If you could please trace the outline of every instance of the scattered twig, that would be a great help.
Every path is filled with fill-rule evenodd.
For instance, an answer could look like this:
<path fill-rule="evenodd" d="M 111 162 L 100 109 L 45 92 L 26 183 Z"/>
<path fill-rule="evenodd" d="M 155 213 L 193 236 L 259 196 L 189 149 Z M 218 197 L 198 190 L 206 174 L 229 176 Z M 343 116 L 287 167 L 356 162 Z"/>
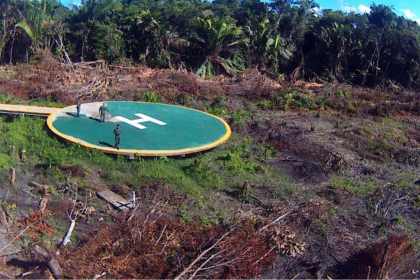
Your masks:
<path fill-rule="evenodd" d="M 21 236 L 33 225 L 35 224 L 33 223 L 29 225 L 17 235 L 14 239 L 1 249 L 0 248 L 0 253 L 2 252 L 8 247 L 12 244 Z"/>
<path fill-rule="evenodd" d="M 106 271 L 101 274 L 96 275 L 92 277 L 92 280 L 95 280 L 101 278 L 103 276 L 108 275 L 111 273 L 108 271 Z"/>
<path fill-rule="evenodd" d="M 277 218 L 267 225 L 258 230 L 258 233 L 260 233 L 264 231 L 269 227 L 278 222 L 286 217 L 291 213 L 293 212 L 291 211 L 289 211 L 287 212 L 281 216 Z"/>
<path fill-rule="evenodd" d="M 224 234 L 211 246 L 199 255 L 196 259 L 192 261 L 190 265 L 185 269 L 176 277 L 175 276 L 174 280 L 178 280 L 185 276 L 192 268 L 196 263 L 203 259 L 206 254 L 212 250 L 217 246 L 221 244 L 224 240 L 231 232 L 232 231 L 229 231 Z"/>
<path fill-rule="evenodd" d="M 166 222 L 164 226 L 164 227 L 161 232 L 160 235 L 155 244 L 155 246 L 158 244 L 162 237 L 165 230 L 166 230 L 167 226 Z"/>
<path fill-rule="evenodd" d="M 2 254 L 0 256 L 1 257 L 13 255 L 18 254 L 18 253 L 26 251 L 26 249 L 23 249 L 13 252 Z"/>

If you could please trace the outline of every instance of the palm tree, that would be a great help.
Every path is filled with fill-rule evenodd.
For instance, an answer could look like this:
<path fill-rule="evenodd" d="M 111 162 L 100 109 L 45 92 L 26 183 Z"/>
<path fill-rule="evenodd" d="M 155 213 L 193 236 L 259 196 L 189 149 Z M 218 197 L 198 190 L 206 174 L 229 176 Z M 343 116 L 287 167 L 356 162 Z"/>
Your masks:
<path fill-rule="evenodd" d="M 173 54 L 170 49 L 172 47 L 177 45 L 181 46 L 188 43 L 185 39 L 181 39 L 178 32 L 176 32 L 176 28 L 171 25 L 170 22 L 161 17 L 159 13 L 152 14 L 149 10 L 141 12 L 137 20 L 137 25 L 142 32 L 141 40 L 145 47 L 145 53 L 141 56 L 148 64 L 150 66 L 159 66 L 172 68 L 172 60 Z"/>
<path fill-rule="evenodd" d="M 265 69 L 268 65 L 274 72 L 278 72 L 280 63 L 288 60 L 292 57 L 292 53 L 287 49 L 285 40 L 281 36 L 275 26 L 272 26 L 268 18 L 267 18 L 261 22 L 253 21 L 246 27 L 246 32 L 250 40 L 250 50 L 257 64 L 261 69 Z"/>
<path fill-rule="evenodd" d="M 196 74 L 201 77 L 206 78 L 212 78 L 216 75 L 215 66 L 221 66 L 228 75 L 235 75 L 244 69 L 244 63 L 239 51 L 238 47 L 249 42 L 249 39 L 244 37 L 244 34 L 241 28 L 236 26 L 234 23 L 228 23 L 228 18 L 226 17 L 221 19 L 217 17 L 213 19 L 207 19 L 197 18 L 197 22 L 196 31 L 191 40 L 197 46 L 201 53 L 205 58 L 205 60 L 198 70 Z"/>
<path fill-rule="evenodd" d="M 0 6 L 0 64 L 1 64 L 5 48 L 11 39 L 12 40 L 11 47 L 12 51 L 13 42 L 16 32 L 16 24 L 20 19 L 22 14 L 18 7 L 18 6 L 15 0 L 5 0 Z M 9 53 L 10 59 L 10 63 L 12 59 L 11 53 Z"/>
<path fill-rule="evenodd" d="M 34 52 L 41 48 L 43 44 L 42 39 L 45 29 L 44 25 L 46 20 L 47 15 L 47 4 L 48 0 L 43 0 L 39 1 L 27 2 L 28 8 L 24 19 L 16 24 L 16 27 L 21 29 L 25 31 L 27 35 L 31 38 L 32 42 L 32 48 Z"/>

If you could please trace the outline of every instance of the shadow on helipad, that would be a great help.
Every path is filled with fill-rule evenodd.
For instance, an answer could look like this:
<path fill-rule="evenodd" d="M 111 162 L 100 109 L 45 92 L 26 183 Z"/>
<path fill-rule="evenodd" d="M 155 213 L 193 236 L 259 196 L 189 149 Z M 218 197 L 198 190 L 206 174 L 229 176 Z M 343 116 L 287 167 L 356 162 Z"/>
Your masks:
<path fill-rule="evenodd" d="M 99 144 L 103 145 L 108 147 L 115 148 L 115 146 L 108 143 L 107 142 L 99 141 Z"/>
<path fill-rule="evenodd" d="M 66 112 L 66 114 L 73 117 L 77 117 L 77 114 L 69 112 Z"/>
<path fill-rule="evenodd" d="M 101 120 L 97 118 L 93 117 L 89 117 L 89 119 L 94 120 L 98 122 L 101 122 Z"/>

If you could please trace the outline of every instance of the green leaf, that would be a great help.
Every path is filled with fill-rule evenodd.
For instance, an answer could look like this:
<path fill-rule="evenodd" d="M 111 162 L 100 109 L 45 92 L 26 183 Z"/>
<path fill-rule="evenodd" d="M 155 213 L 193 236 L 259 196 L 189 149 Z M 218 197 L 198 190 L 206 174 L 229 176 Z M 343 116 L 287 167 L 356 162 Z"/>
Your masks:
<path fill-rule="evenodd" d="M 28 22 L 22 21 L 18 23 L 17 22 L 16 27 L 19 28 L 23 29 L 32 40 L 34 39 L 34 37 L 31 27 L 26 23 Z"/>

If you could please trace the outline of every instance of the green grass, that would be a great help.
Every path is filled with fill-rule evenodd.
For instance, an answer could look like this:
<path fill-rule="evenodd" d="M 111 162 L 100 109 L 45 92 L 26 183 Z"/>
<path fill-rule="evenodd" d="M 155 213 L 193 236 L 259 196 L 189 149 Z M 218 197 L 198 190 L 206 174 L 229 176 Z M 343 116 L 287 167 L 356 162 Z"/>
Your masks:
<path fill-rule="evenodd" d="M 332 178 L 331 183 L 333 188 L 336 189 L 341 188 L 346 190 L 350 193 L 354 195 L 359 195 L 366 198 L 367 197 L 378 188 L 374 181 L 370 180 L 363 181 L 358 181 L 348 177 L 341 175 L 334 175 Z"/>
<path fill-rule="evenodd" d="M 217 190 L 231 190 L 241 186 L 245 179 L 256 185 L 266 184 L 277 187 L 275 195 L 280 197 L 290 189 L 290 183 L 280 174 L 260 162 L 261 154 L 267 150 L 269 156 L 274 153 L 272 147 L 267 147 L 253 143 L 251 138 L 246 138 L 233 134 L 227 143 L 209 151 L 184 158 L 138 158 L 130 160 L 123 156 L 108 155 L 73 143 L 62 141 L 50 132 L 44 118 L 17 116 L 12 118 L 0 117 L 0 170 L 4 170 L 16 163 L 10 152 L 14 145 L 18 154 L 25 148 L 28 165 L 39 167 L 51 185 L 64 185 L 70 175 L 60 170 L 59 166 L 65 164 L 79 164 L 88 168 L 95 168 L 101 170 L 101 177 L 108 186 L 117 186 L 127 185 L 134 191 L 138 191 L 143 187 L 158 181 L 164 181 L 177 191 L 202 201 L 201 210 L 195 212 L 195 209 L 184 209 L 192 213 L 201 213 L 199 219 L 206 224 L 225 219 L 226 208 L 231 206 L 219 206 L 211 211 L 212 197 Z M 247 114 L 242 112 L 238 118 L 239 123 L 245 119 Z M 87 182 L 79 182 L 84 191 L 89 187 Z M 255 156 L 251 150 L 259 151 Z"/>
<path fill-rule="evenodd" d="M 233 126 L 241 127 L 244 125 L 245 121 L 249 120 L 252 114 L 252 112 L 245 110 L 242 109 L 235 111 L 232 115 L 230 120 Z"/>
<path fill-rule="evenodd" d="M 0 153 L 0 171 L 2 170 L 6 170 L 10 168 L 13 164 L 13 160 L 12 157 L 6 154 L 2 153 Z"/>

